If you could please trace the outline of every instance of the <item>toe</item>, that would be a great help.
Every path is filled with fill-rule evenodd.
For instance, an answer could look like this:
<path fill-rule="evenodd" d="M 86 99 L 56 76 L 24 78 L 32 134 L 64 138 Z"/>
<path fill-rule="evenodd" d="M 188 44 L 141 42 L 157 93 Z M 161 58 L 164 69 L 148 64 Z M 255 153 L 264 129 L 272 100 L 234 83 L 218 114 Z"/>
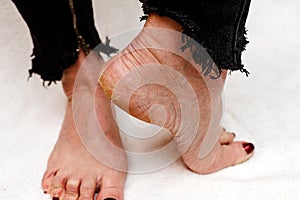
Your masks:
<path fill-rule="evenodd" d="M 80 179 L 74 179 L 70 178 L 67 182 L 66 184 L 66 188 L 65 195 L 63 200 L 77 200 L 79 196 L 79 188 L 81 183 Z"/>
<path fill-rule="evenodd" d="M 50 194 L 53 199 L 60 199 L 63 195 L 65 190 L 65 186 L 66 180 L 65 176 L 57 174 L 52 178 L 52 180 L 50 190 Z"/>
<path fill-rule="evenodd" d="M 94 198 L 94 196 L 96 191 L 97 183 L 95 178 L 93 182 L 93 178 L 92 178 L 81 182 L 80 189 L 80 195 L 78 199 L 79 200 L 93 200 Z"/>
<path fill-rule="evenodd" d="M 238 164 L 239 164 L 246 161 L 253 155 L 254 151 L 254 145 L 251 143 L 244 142 L 238 141 L 240 142 L 234 142 L 228 145 L 221 145 L 220 148 L 220 154 L 216 157 L 218 158 L 215 163 L 215 171 L 219 170 L 223 168 Z"/>
<path fill-rule="evenodd" d="M 236 133 L 231 132 L 227 132 L 223 130 L 220 135 L 219 140 L 219 141 L 223 146 L 223 144 L 226 145 L 232 143 L 234 140 L 236 135 L 234 134 Z"/>
<path fill-rule="evenodd" d="M 42 186 L 44 193 L 50 193 L 50 185 L 51 187 L 52 178 L 54 177 L 55 173 L 55 171 L 46 171 L 43 176 L 42 181 Z"/>
<path fill-rule="evenodd" d="M 239 142 L 238 146 L 240 146 L 237 148 L 241 149 L 242 146 L 242 150 L 239 151 L 242 151 L 241 155 L 235 162 L 235 164 L 239 164 L 246 161 L 253 155 L 255 147 L 252 143 L 244 142 Z"/>
<path fill-rule="evenodd" d="M 123 200 L 123 192 L 124 186 L 125 176 L 121 175 L 121 176 L 116 174 L 116 175 L 104 177 L 102 182 L 101 184 L 101 188 L 100 192 L 97 197 L 97 200 Z"/>
<path fill-rule="evenodd" d="M 239 164 L 247 160 L 253 155 L 254 151 L 254 144 L 240 141 L 238 142 L 233 142 L 227 145 L 222 145 L 218 142 L 213 149 L 206 157 L 202 159 L 198 158 L 195 154 L 187 155 L 182 158 L 187 167 L 194 172 L 201 174 L 207 174 L 212 173 L 233 165 Z"/>

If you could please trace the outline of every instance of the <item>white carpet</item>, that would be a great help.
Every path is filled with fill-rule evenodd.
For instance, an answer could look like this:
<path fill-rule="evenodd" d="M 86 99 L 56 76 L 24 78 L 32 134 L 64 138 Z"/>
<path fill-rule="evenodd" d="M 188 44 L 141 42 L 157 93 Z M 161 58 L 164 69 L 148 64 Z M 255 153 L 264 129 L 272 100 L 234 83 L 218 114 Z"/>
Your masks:
<path fill-rule="evenodd" d="M 125 200 L 153 200 L 164 199 L 187 200 L 210 199 L 214 200 L 225 199 L 234 199 L 289 200 L 300 199 L 300 156 L 299 152 L 300 144 L 300 90 L 299 65 L 300 41 L 299 37 L 300 25 L 299 2 L 295 0 L 260 0 L 252 2 L 247 24 L 249 43 L 243 57 L 246 67 L 251 73 L 249 79 L 238 72 L 229 77 L 225 92 L 225 100 L 226 110 L 225 123 L 227 128 L 236 132 L 238 139 L 246 139 L 253 142 L 256 146 L 255 155 L 246 163 L 225 169 L 217 173 L 209 175 L 199 175 L 189 172 L 179 161 L 156 173 L 137 175 L 129 174 L 125 190 Z M 0 0 L 0 103 L 1 107 L 0 124 L 0 200 L 19 200 L 48 199 L 41 190 L 40 181 L 46 165 L 48 155 L 54 144 L 60 128 L 65 108 L 65 100 L 60 83 L 53 85 L 47 89 L 43 88 L 41 81 L 37 75 L 27 81 L 32 45 L 27 26 L 10 0 Z M 94 0 L 96 21 L 101 37 L 110 36 L 133 29 L 140 28 L 143 24 L 138 20 L 142 12 L 138 0 Z"/>

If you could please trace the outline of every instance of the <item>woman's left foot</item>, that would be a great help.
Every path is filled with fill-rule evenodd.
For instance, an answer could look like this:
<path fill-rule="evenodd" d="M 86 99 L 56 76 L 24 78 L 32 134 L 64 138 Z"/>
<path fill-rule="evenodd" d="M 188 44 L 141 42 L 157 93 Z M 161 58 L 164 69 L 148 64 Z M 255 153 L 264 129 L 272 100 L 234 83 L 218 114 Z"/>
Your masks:
<path fill-rule="evenodd" d="M 180 48 L 183 44 L 181 38 L 172 38 L 171 34 L 165 35 L 161 34 L 159 30 L 166 29 L 175 32 L 182 32 L 181 26 L 171 19 L 166 17 L 162 17 L 155 15 L 150 15 L 141 33 L 120 53 L 107 63 L 106 67 L 100 78 L 100 83 L 103 88 L 106 95 L 119 106 L 130 114 L 144 121 L 156 124 L 169 130 L 175 136 L 180 150 L 186 148 L 188 140 L 191 136 L 179 131 L 182 119 L 189 122 L 184 124 L 183 130 L 187 130 L 191 129 L 192 125 L 199 122 L 199 127 L 195 138 L 184 152 L 181 157 L 188 168 L 195 172 L 203 174 L 214 172 L 230 166 L 238 164 L 247 160 L 253 155 L 254 145 L 245 141 L 240 141 L 234 142 L 234 134 L 227 132 L 221 128 L 218 128 L 220 124 L 220 115 L 222 114 L 221 102 L 221 94 L 217 94 L 217 106 L 219 115 L 212 116 L 212 109 L 213 105 L 211 93 L 204 79 L 192 65 L 188 61 L 173 53 L 168 52 L 164 50 L 164 44 Z M 198 157 L 206 135 L 211 136 L 216 138 L 215 142 L 208 154 L 204 157 Z M 188 91 L 188 87 L 182 88 L 182 80 L 187 80 L 192 88 L 196 96 L 178 94 L 184 99 L 178 100 L 175 93 L 183 89 Z M 213 89 L 218 88 L 222 90 L 225 82 L 227 72 L 223 71 L 215 85 L 212 85 Z M 151 42 L 161 44 L 162 48 L 158 49 L 148 48 Z M 195 121 L 197 113 L 197 108 L 201 113 L 201 121 Z M 159 78 L 156 77 L 161 77 L 163 83 L 170 86 L 169 89 L 157 82 Z M 186 115 L 182 118 L 183 107 L 190 109 Z M 191 106 L 196 98 L 198 108 Z M 214 131 L 207 131 L 211 126 L 215 127 Z M 159 28 L 156 32 L 153 28 Z M 148 31 L 149 27 L 153 31 Z M 185 77 L 180 79 L 177 77 Z M 144 83 L 148 80 L 148 84 Z M 185 101 L 185 105 L 181 104 Z"/>

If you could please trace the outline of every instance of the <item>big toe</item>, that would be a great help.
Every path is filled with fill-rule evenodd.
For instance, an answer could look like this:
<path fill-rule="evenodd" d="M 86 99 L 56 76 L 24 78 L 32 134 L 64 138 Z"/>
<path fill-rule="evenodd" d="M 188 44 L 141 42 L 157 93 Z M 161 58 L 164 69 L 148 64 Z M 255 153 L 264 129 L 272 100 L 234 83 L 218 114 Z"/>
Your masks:
<path fill-rule="evenodd" d="M 103 180 L 102 180 L 100 192 L 97 197 L 97 200 L 123 200 L 123 193 L 125 181 L 125 175 L 124 175 L 120 173 L 116 173 L 116 174 L 109 176 L 103 177 Z"/>
<path fill-rule="evenodd" d="M 234 142 L 224 145 L 218 142 L 211 152 L 204 158 L 200 159 L 194 155 L 192 156 L 188 156 L 183 157 L 184 162 L 189 169 L 197 173 L 203 174 L 207 174 L 212 173 L 231 166 L 239 164 L 246 161 L 253 155 L 254 151 L 254 144 L 242 141 Z"/>
<path fill-rule="evenodd" d="M 253 155 L 255 146 L 251 143 L 240 141 L 238 142 L 234 142 L 227 145 L 221 145 L 221 153 L 218 160 L 215 162 L 217 162 L 215 166 L 216 166 L 216 170 L 217 170 L 234 165 L 236 165 L 242 163 L 246 161 Z"/>

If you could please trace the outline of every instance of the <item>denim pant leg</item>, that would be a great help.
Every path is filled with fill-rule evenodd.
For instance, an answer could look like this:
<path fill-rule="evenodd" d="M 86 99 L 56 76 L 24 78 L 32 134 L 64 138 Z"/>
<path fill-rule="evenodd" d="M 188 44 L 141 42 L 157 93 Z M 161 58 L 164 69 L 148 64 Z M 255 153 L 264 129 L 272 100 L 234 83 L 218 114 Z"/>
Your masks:
<path fill-rule="evenodd" d="M 40 1 L 32 0 L 12 0 L 26 23 L 29 29 L 33 43 L 32 66 L 29 71 L 30 77 L 33 73 L 40 75 L 44 82 L 49 80 L 49 85 L 53 82 L 61 80 L 63 72 L 63 70 L 74 64 L 78 57 L 79 48 L 83 48 L 82 43 L 83 39 L 86 46 L 92 49 L 101 43 L 99 36 L 94 24 L 92 2 L 91 0 L 44 0 Z"/>
<path fill-rule="evenodd" d="M 249 74 L 242 63 L 241 56 L 242 53 L 245 49 L 247 43 L 245 23 L 248 15 L 251 0 L 202 0 L 198 1 L 190 0 L 181 0 L 177 1 L 171 0 L 140 0 L 145 16 L 141 19 L 146 19 L 148 14 L 156 14 L 162 16 L 166 16 L 171 18 L 178 22 L 184 28 L 184 33 L 204 47 L 214 62 L 213 62 L 220 70 L 225 69 L 233 71 L 235 70 L 239 70 L 247 75 Z M 208 69 L 213 67 L 211 63 L 207 64 L 206 62 L 196 61 L 204 65 L 209 65 L 203 67 Z"/>

